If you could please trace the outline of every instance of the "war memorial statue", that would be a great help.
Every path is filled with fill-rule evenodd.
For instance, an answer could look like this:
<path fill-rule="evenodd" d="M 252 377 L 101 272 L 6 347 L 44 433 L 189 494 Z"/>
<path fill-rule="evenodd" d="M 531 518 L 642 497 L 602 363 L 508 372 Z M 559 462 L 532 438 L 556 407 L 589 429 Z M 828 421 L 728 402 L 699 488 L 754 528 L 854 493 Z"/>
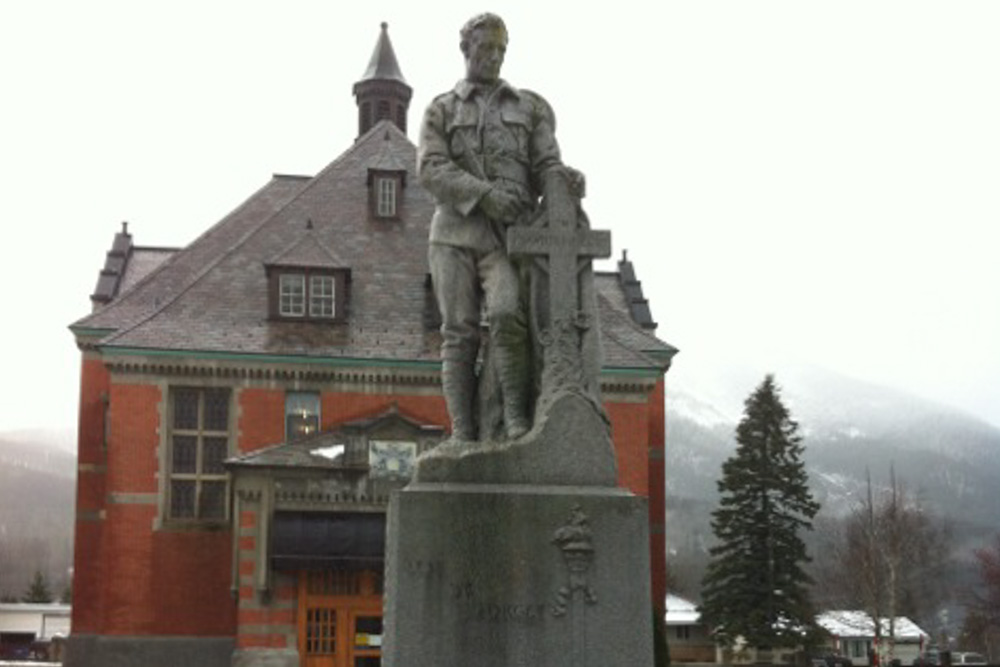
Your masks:
<path fill-rule="evenodd" d="M 499 77 L 509 37 L 501 18 L 483 13 L 470 19 L 459 32 L 467 77 L 430 103 L 421 126 L 418 159 L 419 179 L 437 202 L 430 233 L 429 262 L 442 322 L 442 387 L 452 425 L 452 438 L 419 457 L 411 484 L 392 496 L 388 512 L 383 663 L 386 667 L 651 667 L 653 655 L 649 569 L 648 509 L 645 501 L 618 487 L 613 444 L 597 385 L 601 357 L 591 259 L 610 256 L 610 233 L 591 230 L 580 204 L 584 176 L 561 162 L 552 109 L 539 94 L 516 88 Z M 481 336 L 484 313 L 488 335 Z"/>
<path fill-rule="evenodd" d="M 499 77 L 508 39 L 504 22 L 494 14 L 481 14 L 468 21 L 461 31 L 460 47 L 466 63 L 466 78 L 431 102 L 421 124 L 417 165 L 421 182 L 437 201 L 430 232 L 429 259 L 433 284 L 442 320 L 442 387 L 452 425 L 452 439 L 419 467 L 418 480 L 432 480 L 509 481 L 482 477 L 483 469 L 476 469 L 473 480 L 443 459 L 479 460 L 498 450 L 497 443 L 526 440 L 506 448 L 507 452 L 536 449 L 560 396 L 573 394 L 575 406 L 590 413 L 585 425 L 607 435 L 597 446 L 603 451 L 603 480 L 588 479 L 594 483 L 614 484 L 614 463 L 597 380 L 600 357 L 590 258 L 610 255 L 610 234 L 591 231 L 579 202 L 585 191 L 583 174 L 562 164 L 556 136 L 554 111 L 539 94 L 513 86 Z M 481 342 L 481 318 L 485 311 L 488 338 Z M 534 468 L 537 451 L 519 465 Z"/>

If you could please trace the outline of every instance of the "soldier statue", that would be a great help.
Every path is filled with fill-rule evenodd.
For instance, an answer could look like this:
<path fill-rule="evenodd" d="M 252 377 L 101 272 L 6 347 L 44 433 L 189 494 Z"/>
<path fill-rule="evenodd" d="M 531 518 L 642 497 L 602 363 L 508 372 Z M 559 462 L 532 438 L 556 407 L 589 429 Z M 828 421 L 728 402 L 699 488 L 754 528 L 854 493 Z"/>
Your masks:
<path fill-rule="evenodd" d="M 478 380 L 476 366 L 480 350 L 481 313 L 485 310 L 489 334 L 489 351 L 496 377 L 506 438 L 518 439 L 531 429 L 532 398 L 538 380 L 532 378 L 532 352 L 522 273 L 506 252 L 506 233 L 511 226 L 528 224 L 538 211 L 540 199 L 552 177 L 582 179 L 580 175 L 563 166 L 554 133 L 554 113 L 546 101 L 536 93 L 514 87 L 499 77 L 508 41 L 506 26 L 499 16 L 487 13 L 473 17 L 462 27 L 460 46 L 466 62 L 466 77 L 451 90 L 435 98 L 426 110 L 420 131 L 418 169 L 421 182 L 436 200 L 436 209 L 431 223 L 429 257 L 433 284 L 442 319 L 442 384 L 455 440 L 477 439 L 476 396 Z"/>

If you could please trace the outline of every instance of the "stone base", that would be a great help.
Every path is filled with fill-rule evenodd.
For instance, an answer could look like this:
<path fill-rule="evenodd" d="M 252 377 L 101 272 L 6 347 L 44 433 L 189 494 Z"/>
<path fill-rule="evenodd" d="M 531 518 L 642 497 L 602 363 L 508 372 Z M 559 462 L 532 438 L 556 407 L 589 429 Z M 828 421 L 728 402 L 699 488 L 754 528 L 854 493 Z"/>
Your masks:
<path fill-rule="evenodd" d="M 258 649 L 239 649 L 233 653 L 231 667 L 299 667 L 300 663 L 298 651 L 294 649 Z"/>
<path fill-rule="evenodd" d="M 161 637 L 132 637 L 71 634 L 67 639 L 66 656 L 63 662 L 64 667 L 171 667 L 229 667 L 235 644 L 233 638 Z"/>
<path fill-rule="evenodd" d="M 516 441 L 480 442 L 448 441 L 427 452 L 418 459 L 413 481 L 417 483 L 439 482 L 589 486 L 615 486 L 617 482 L 616 463 L 608 424 L 591 403 L 579 394 L 566 392 L 555 398 L 539 418 L 531 432 Z"/>
<path fill-rule="evenodd" d="M 412 484 L 393 496 L 389 509 L 383 666 L 397 667 L 650 667 L 653 661 L 647 501 L 615 488 L 496 485 Z"/>

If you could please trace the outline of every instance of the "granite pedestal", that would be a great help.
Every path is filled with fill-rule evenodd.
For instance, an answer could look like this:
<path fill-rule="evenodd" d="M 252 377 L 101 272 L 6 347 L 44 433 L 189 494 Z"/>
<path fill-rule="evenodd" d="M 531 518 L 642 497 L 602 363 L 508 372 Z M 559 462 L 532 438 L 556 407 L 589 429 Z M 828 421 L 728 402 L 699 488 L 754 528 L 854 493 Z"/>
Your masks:
<path fill-rule="evenodd" d="M 383 662 L 386 667 L 643 667 L 652 666 L 647 501 L 618 488 L 608 487 L 418 483 L 394 494 L 389 509 Z"/>

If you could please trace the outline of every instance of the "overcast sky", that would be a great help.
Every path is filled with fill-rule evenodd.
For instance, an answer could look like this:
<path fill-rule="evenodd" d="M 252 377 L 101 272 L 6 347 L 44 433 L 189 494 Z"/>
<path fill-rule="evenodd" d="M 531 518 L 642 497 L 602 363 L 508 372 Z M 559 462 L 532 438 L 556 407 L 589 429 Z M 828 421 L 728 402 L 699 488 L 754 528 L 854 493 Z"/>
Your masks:
<path fill-rule="evenodd" d="M 564 160 L 588 174 L 587 207 L 594 227 L 612 229 L 614 253 L 628 249 L 660 326 L 658 335 L 682 349 L 667 379 L 695 378 L 710 360 L 770 361 L 789 356 L 954 405 L 1000 426 L 1000 234 L 1000 3 L 993 1 L 786 1 L 557 3 L 498 1 L 487 7 L 461 2 L 208 1 L 31 1 L 0 5 L 0 194 L 5 374 L 0 390 L 0 430 L 75 425 L 80 359 L 67 325 L 85 315 L 104 255 L 124 219 L 139 245 L 184 246 L 277 173 L 314 174 L 351 145 L 357 130 L 352 86 L 365 69 L 384 19 L 414 97 L 409 122 L 415 128 L 430 97 L 451 87 L 463 71 L 457 31 L 468 17 L 485 8 L 502 14 L 511 33 L 504 78 L 545 95 L 556 110 Z"/>

